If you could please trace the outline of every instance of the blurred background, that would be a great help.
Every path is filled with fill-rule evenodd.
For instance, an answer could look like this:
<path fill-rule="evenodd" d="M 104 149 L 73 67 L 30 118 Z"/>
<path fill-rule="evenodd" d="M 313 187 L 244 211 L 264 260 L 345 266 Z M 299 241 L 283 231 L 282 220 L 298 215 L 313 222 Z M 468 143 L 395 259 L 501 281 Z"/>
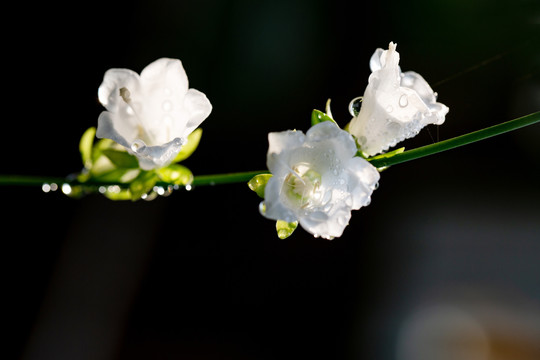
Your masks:
<path fill-rule="evenodd" d="M 355 212 L 343 236 L 332 241 L 314 238 L 299 228 L 287 241 L 276 238 L 273 222 L 258 215 L 259 198 L 243 184 L 200 187 L 148 202 L 112 202 L 96 194 L 76 201 L 58 192 L 43 193 L 40 188 L 0 187 L 5 266 L 3 292 L 7 334 L 7 359 L 231 359 L 530 360 L 540 358 L 540 125 L 533 126 L 431 157 L 395 166 L 384 172 L 370 206 Z M 411 148 L 460 135 L 540 110 L 540 4 L 537 0 L 389 1 L 379 2 L 269 0 L 101 1 L 13 3 L 3 11 L 3 76 L 4 98 L 2 174 L 66 176 L 82 169 L 77 143 L 87 127 L 96 126 L 101 108 L 96 94 L 106 69 L 121 67 L 139 71 L 159 57 L 181 58 L 192 87 L 205 92 L 215 109 L 202 126 L 204 133 L 199 149 L 184 164 L 197 174 L 265 169 L 268 131 L 308 130 L 311 113 L 331 98 L 333 115 L 343 127 L 349 120 L 348 101 L 363 94 L 370 73 L 369 60 L 375 49 L 396 41 L 403 70 L 420 72 L 450 109 L 444 126 L 428 128 L 402 145 Z"/>

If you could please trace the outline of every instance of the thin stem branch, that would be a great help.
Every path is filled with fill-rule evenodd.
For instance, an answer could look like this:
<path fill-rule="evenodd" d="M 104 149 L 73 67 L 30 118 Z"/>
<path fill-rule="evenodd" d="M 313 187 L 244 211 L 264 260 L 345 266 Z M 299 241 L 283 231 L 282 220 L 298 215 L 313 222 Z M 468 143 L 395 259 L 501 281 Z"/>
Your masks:
<path fill-rule="evenodd" d="M 540 111 L 532 114 L 467 134 L 421 147 L 406 151 L 388 158 L 368 159 L 372 164 L 378 168 L 390 166 L 417 159 L 469 144 L 511 131 L 540 122 Z"/>
<path fill-rule="evenodd" d="M 376 158 L 368 159 L 375 167 L 380 168 L 398 164 L 417 159 L 462 146 L 511 131 L 540 122 L 540 111 L 532 114 L 503 123 L 457 137 L 403 152 L 387 158 Z M 96 186 L 113 185 L 126 186 L 129 184 L 104 182 L 91 179 L 86 182 L 82 183 L 75 179 L 70 179 L 54 177 L 11 175 L 0 175 L 0 186 L 4 185 L 9 186 L 40 186 L 45 183 L 68 184 L 73 185 Z M 270 172 L 266 170 L 260 170 L 258 171 L 253 171 L 219 174 L 215 174 L 195 176 L 192 184 L 193 186 L 216 185 L 235 183 L 248 182 L 253 176 L 264 173 Z M 162 182 L 158 182 L 157 186 L 166 186 L 171 184 Z"/>

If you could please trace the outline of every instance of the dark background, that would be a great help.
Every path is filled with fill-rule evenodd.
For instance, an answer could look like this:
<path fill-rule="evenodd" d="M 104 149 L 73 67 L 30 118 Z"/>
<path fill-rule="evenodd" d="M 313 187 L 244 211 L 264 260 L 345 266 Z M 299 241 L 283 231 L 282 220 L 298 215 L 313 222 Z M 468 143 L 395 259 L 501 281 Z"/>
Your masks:
<path fill-rule="evenodd" d="M 454 349 L 475 349 L 489 343 L 489 354 L 475 359 L 537 359 L 540 353 L 540 126 L 536 125 L 502 136 L 385 170 L 371 205 L 355 212 L 343 236 L 334 240 L 315 239 L 301 229 L 284 242 L 276 237 L 273 222 L 258 215 L 259 198 L 243 184 L 195 188 L 149 202 L 113 202 L 95 194 L 76 201 L 58 192 L 44 194 L 40 188 L 0 187 L 5 265 L 3 291 L 8 358 L 37 359 L 471 359 L 453 354 Z M 351 119 L 346 107 L 351 99 L 363 94 L 369 74 L 369 59 L 375 49 L 396 41 L 403 71 L 415 70 L 424 76 L 450 110 L 443 127 L 429 127 L 403 145 L 409 148 L 443 140 L 540 110 L 540 6 L 538 1 L 403 1 L 355 2 L 339 1 L 147 1 L 24 3 L 3 10 L 2 35 L 3 81 L 2 174 L 64 176 L 82 169 L 77 142 L 87 127 L 96 126 L 101 107 L 96 94 L 106 69 L 122 66 L 138 72 L 159 57 L 181 58 L 192 87 L 205 92 L 215 108 L 203 125 L 204 133 L 199 149 L 184 164 L 197 174 L 265 169 L 268 132 L 292 129 L 307 131 L 312 108 L 322 109 L 330 97 L 334 115 L 342 127 Z M 471 347 L 428 337 L 435 332 L 445 339 L 455 333 L 470 334 Z"/>

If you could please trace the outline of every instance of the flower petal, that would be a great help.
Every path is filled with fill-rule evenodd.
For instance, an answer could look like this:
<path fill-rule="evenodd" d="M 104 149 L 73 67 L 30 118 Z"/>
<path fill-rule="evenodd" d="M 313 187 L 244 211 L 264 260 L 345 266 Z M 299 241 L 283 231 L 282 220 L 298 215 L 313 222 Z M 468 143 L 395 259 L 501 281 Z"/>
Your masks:
<path fill-rule="evenodd" d="M 274 176 L 268 180 L 265 189 L 265 200 L 266 210 L 264 216 L 270 219 L 277 220 L 282 220 L 288 222 L 292 222 L 297 221 L 297 217 L 293 211 L 284 204 L 281 200 L 281 196 L 283 181 L 283 179 L 279 179 Z"/>
<path fill-rule="evenodd" d="M 100 115 L 98 119 L 98 125 L 96 133 L 96 137 L 101 138 L 105 138 L 110 139 L 125 147 L 130 147 L 130 141 L 126 139 L 125 135 L 123 135 L 119 132 L 115 126 L 115 122 L 119 129 L 125 130 L 127 133 L 131 129 L 126 129 L 122 126 L 122 122 L 114 121 L 115 117 L 113 113 L 107 111 L 103 111 Z"/>
<path fill-rule="evenodd" d="M 336 237 L 340 237 L 348 224 L 351 217 L 350 209 L 343 208 L 336 211 L 334 211 L 331 215 L 320 211 L 312 214 L 308 217 L 304 217 L 299 220 L 300 225 L 307 231 L 317 237 L 319 236 L 330 240 Z"/>
<path fill-rule="evenodd" d="M 212 106 L 205 94 L 195 89 L 189 89 L 186 94 L 183 102 L 184 108 L 188 115 L 188 120 L 186 125 L 185 134 L 186 137 L 202 123 L 210 114 L 212 110 Z"/>
<path fill-rule="evenodd" d="M 279 177 L 289 172 L 289 169 L 284 168 L 284 164 L 286 167 L 290 166 L 289 162 L 290 158 L 290 152 L 287 152 L 281 156 L 282 152 L 302 146 L 305 140 L 305 136 L 302 132 L 289 130 L 282 132 L 273 132 L 268 134 L 269 147 L 267 157 L 267 167 L 274 175 Z"/>
<path fill-rule="evenodd" d="M 419 74 L 412 72 L 401 73 L 399 65 L 399 54 L 394 43 L 390 43 L 388 50 L 377 49 L 370 61 L 370 66 L 373 71 L 363 97 L 362 106 L 359 113 L 351 122 L 349 130 L 357 139 L 363 152 L 370 156 L 385 151 L 399 142 L 414 136 L 425 126 L 429 124 L 442 124 L 448 109 L 445 105 L 436 102 L 436 95 L 428 84 Z"/>
<path fill-rule="evenodd" d="M 352 209 L 357 210 L 364 206 L 366 206 L 371 202 L 370 198 L 373 191 L 377 186 L 381 174 L 367 161 L 358 157 L 356 157 L 349 160 L 345 166 L 350 175 L 349 186 L 352 196 Z"/>
<path fill-rule="evenodd" d="M 137 93 L 139 89 L 139 75 L 136 73 L 128 69 L 111 69 L 106 72 L 102 83 L 98 89 L 98 98 L 100 102 L 108 111 L 115 112 L 126 108 L 126 103 L 120 92 L 120 89 L 127 89 L 131 93 Z"/>
<path fill-rule="evenodd" d="M 134 154 L 138 158 L 140 167 L 144 170 L 149 170 L 165 166 L 173 160 L 180 150 L 183 142 L 180 138 L 176 138 L 171 141 L 162 145 L 156 146 L 148 146 L 140 140 L 137 140 L 131 144 L 130 149 L 131 147 L 130 153 Z"/>
<path fill-rule="evenodd" d="M 180 60 L 168 58 L 160 58 L 144 68 L 140 76 L 141 80 L 148 92 L 152 92 L 155 90 L 168 91 L 172 92 L 177 91 L 184 94 L 188 91 L 188 80 L 187 75 Z"/>

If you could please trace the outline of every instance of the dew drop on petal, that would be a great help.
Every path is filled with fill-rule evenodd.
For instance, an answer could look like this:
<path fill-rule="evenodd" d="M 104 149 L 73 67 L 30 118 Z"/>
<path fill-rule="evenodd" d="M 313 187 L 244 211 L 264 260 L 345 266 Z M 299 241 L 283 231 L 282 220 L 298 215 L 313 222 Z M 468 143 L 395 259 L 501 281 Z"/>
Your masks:
<path fill-rule="evenodd" d="M 408 99 L 407 95 L 404 94 L 400 96 L 399 101 L 399 106 L 403 108 L 407 106 L 408 106 Z"/>
<path fill-rule="evenodd" d="M 390 105 L 388 105 L 386 109 L 387 112 L 390 113 L 393 111 L 393 107 Z"/>
<path fill-rule="evenodd" d="M 264 216 L 266 212 L 266 205 L 264 201 L 261 201 L 259 205 L 259 210 L 260 214 Z"/>
<path fill-rule="evenodd" d="M 362 97 L 355 97 L 349 104 L 349 113 L 354 117 L 356 117 L 360 111 L 362 101 Z"/>
<path fill-rule="evenodd" d="M 163 111 L 164 111 L 168 112 L 172 110 L 172 105 L 171 101 L 167 100 L 162 103 L 162 107 Z"/>
<path fill-rule="evenodd" d="M 131 145 L 131 150 L 135 152 L 138 152 L 140 149 L 145 147 L 145 145 L 143 141 L 139 139 L 136 139 Z"/>

